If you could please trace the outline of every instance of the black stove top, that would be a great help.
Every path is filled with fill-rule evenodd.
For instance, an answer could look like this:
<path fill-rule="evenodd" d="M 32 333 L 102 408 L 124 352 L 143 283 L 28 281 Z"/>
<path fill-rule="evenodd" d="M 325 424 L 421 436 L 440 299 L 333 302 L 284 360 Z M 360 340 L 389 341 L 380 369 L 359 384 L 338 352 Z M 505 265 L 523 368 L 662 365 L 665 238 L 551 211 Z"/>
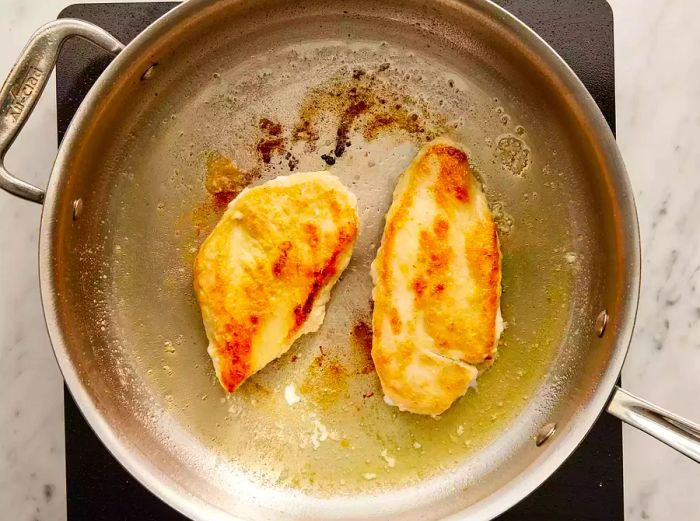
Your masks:
<path fill-rule="evenodd" d="M 602 415 L 580 447 L 539 489 L 498 519 L 502 521 L 623 521 L 622 429 L 620 423 L 609 415 Z M 137 521 L 168 521 L 185 519 L 150 493 L 125 471 L 104 447 L 89 427 L 70 395 L 65 392 L 66 471 L 68 520 Z M 603 0 L 497 0 L 497 2 L 533 28 L 566 60 L 590 91 L 614 132 L 615 126 L 613 15 L 610 6 Z M 88 43 L 73 39 L 64 46 L 57 64 L 58 137 L 62 138 L 67 126 L 89 88 L 112 58 Z M 151 22 L 178 4 L 174 3 L 105 3 L 71 5 L 58 16 L 85 19 L 104 28 L 126 44 Z"/>

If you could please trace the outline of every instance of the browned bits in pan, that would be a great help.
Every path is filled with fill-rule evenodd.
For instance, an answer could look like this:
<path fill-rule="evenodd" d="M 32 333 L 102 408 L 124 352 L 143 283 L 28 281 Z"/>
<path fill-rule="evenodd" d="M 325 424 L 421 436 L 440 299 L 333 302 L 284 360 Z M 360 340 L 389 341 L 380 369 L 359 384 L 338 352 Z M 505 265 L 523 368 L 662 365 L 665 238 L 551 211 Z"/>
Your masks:
<path fill-rule="evenodd" d="M 260 128 L 266 132 L 271 136 L 280 136 L 282 132 L 282 128 L 280 124 L 272 121 L 272 120 L 265 118 L 261 118 L 259 124 Z"/>
<path fill-rule="evenodd" d="M 372 328 L 365 320 L 357 320 L 353 326 L 352 333 L 352 338 L 355 344 L 361 351 L 361 353 L 365 360 L 364 366 L 361 370 L 361 374 L 368 374 L 372 372 L 374 368 L 374 364 L 371 356 L 372 340 Z"/>
<path fill-rule="evenodd" d="M 258 174 L 253 172 L 247 172 L 240 170 L 232 160 L 217 151 L 211 151 L 207 157 L 207 170 L 205 184 L 206 189 L 213 198 L 216 205 L 225 207 L 234 197 L 254 180 L 258 177 Z"/>
<path fill-rule="evenodd" d="M 294 171 L 298 165 L 299 161 L 296 157 L 292 156 L 291 157 L 288 162 L 288 167 L 290 171 Z"/>
<path fill-rule="evenodd" d="M 284 140 L 281 138 L 269 138 L 267 139 L 261 139 L 258 143 L 256 147 L 264 163 L 269 164 L 274 153 L 279 152 L 283 149 Z"/>
<path fill-rule="evenodd" d="M 293 133 L 292 138 L 294 142 L 303 141 L 312 144 L 318 140 L 318 135 L 313 129 L 309 120 L 301 119 L 297 124 L 294 129 Z"/>
<path fill-rule="evenodd" d="M 282 154 L 285 152 L 284 147 L 285 141 L 282 135 L 282 128 L 280 124 L 269 119 L 265 118 L 261 118 L 259 122 L 259 127 L 263 132 L 263 136 L 258 142 L 256 148 L 262 160 L 265 164 L 269 164 L 273 154 Z"/>
<path fill-rule="evenodd" d="M 349 93 L 351 102 L 341 116 L 336 135 L 336 145 L 334 150 L 336 157 L 340 157 L 344 153 L 349 134 L 353 127 L 355 120 L 369 109 L 369 105 L 367 101 L 363 99 L 358 99 L 357 89 L 352 88 Z"/>
<path fill-rule="evenodd" d="M 255 145 L 260 168 L 270 164 L 275 156 L 280 156 L 291 172 L 298 168 L 299 162 L 287 146 L 287 140 L 291 144 L 306 142 L 307 152 L 315 149 L 323 126 L 333 121 L 335 138 L 333 148 L 319 157 L 328 165 L 332 167 L 351 145 L 350 135 L 354 132 L 361 133 L 365 140 L 371 141 L 386 133 L 399 132 L 418 143 L 432 139 L 446 131 L 444 115 L 430 113 L 425 105 L 402 93 L 396 92 L 388 80 L 379 78 L 363 69 L 355 69 L 338 75 L 308 92 L 301 104 L 297 120 L 292 126 L 290 136 L 271 114 L 256 121 L 261 136 Z M 205 185 L 210 197 L 192 212 L 192 218 L 197 236 L 210 230 L 231 201 L 247 186 L 261 176 L 258 170 L 246 172 L 239 169 L 234 162 L 219 152 L 213 151 L 207 157 L 207 169 Z M 377 70 L 383 72 L 389 70 L 389 63 L 377 64 Z M 371 349 L 371 333 L 369 340 Z"/>
<path fill-rule="evenodd" d="M 314 147 L 319 138 L 319 129 L 325 121 L 337 121 L 335 144 L 332 154 L 322 154 L 322 159 L 329 165 L 334 164 L 335 159 L 343 155 L 350 144 L 349 136 L 353 132 L 361 132 L 366 140 L 373 140 L 383 133 L 399 131 L 418 142 L 432 139 L 446 132 L 446 118 L 439 114 L 431 114 L 425 105 L 404 94 L 394 91 L 389 83 L 360 69 L 354 69 L 350 77 L 339 75 L 309 92 L 303 101 L 292 136 L 292 142 L 305 141 L 310 147 Z M 378 66 L 378 71 L 386 71 L 389 67 L 389 63 L 383 63 Z"/>

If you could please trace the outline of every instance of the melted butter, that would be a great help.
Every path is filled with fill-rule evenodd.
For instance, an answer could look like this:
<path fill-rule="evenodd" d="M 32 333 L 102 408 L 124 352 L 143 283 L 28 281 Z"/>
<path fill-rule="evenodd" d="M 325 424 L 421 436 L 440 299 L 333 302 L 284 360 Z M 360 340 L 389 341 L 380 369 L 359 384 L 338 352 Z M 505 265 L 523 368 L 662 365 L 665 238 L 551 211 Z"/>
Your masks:
<path fill-rule="evenodd" d="M 504 256 L 503 277 L 504 297 L 502 303 L 503 314 L 508 325 L 499 344 L 498 356 L 493 366 L 479 377 L 477 389 L 471 389 L 439 418 L 414 415 L 386 405 L 376 373 L 367 370 L 367 349 L 354 327 L 349 330 L 347 344 L 319 346 L 317 336 L 306 336 L 286 354 L 247 381 L 236 393 L 227 397 L 212 377 L 209 395 L 224 399 L 206 400 L 189 409 L 193 429 L 212 440 L 217 450 L 244 468 L 254 470 L 272 484 L 288 486 L 316 494 L 347 494 L 411 484 L 460 463 L 493 439 L 514 418 L 536 390 L 546 372 L 557 345 L 555 332 L 565 329 L 565 319 L 559 311 L 569 292 L 569 278 L 564 270 L 551 272 L 549 279 L 536 286 L 526 284 L 539 269 L 525 251 L 516 248 Z M 534 329 L 528 327 L 530 316 L 516 316 L 508 296 L 516 292 L 526 292 L 538 314 Z M 169 405 L 175 407 L 187 398 L 187 388 L 168 388 Z M 300 401 L 290 405 L 285 398 L 285 387 L 295 382 Z M 184 365 L 172 364 L 172 371 L 191 371 Z M 509 245 L 506 239 L 503 249 L 508 253 Z"/>

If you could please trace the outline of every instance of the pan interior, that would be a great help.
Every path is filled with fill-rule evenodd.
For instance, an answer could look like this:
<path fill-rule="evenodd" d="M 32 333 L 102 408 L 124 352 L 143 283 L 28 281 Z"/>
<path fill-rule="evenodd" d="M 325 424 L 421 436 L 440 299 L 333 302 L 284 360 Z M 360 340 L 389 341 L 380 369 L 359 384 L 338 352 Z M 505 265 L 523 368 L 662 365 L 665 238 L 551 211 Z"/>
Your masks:
<path fill-rule="evenodd" d="M 150 59 L 133 60 L 114 84 L 109 101 L 99 105 L 72 157 L 58 208 L 81 196 L 85 207 L 80 220 L 72 222 L 68 210 L 60 214 L 53 252 L 58 314 L 70 357 L 94 402 L 116 431 L 173 483 L 217 508 L 243 517 L 264 518 L 273 509 L 277 518 L 371 518 L 404 509 L 407 520 L 440 497 L 453 495 L 454 501 L 431 507 L 425 519 L 444 515 L 477 502 L 513 478 L 541 455 L 532 440 L 539 426 L 556 418 L 562 430 L 582 399 L 575 391 L 594 382 L 611 353 L 603 344 L 592 350 L 591 322 L 607 296 L 603 292 L 610 235 L 598 178 L 589 173 L 596 160 L 560 95 L 533 71 L 525 53 L 508 50 L 498 28 L 483 22 L 477 9 L 438 3 L 435 10 L 390 5 L 306 3 L 303 12 L 285 4 L 224 2 L 201 11 L 188 28 L 165 31 L 150 46 Z M 369 356 L 371 312 L 369 267 L 379 243 L 394 183 L 422 143 L 444 134 L 465 145 L 498 220 L 503 258 L 503 317 L 507 324 L 494 366 L 479 378 L 477 386 L 439 418 L 415 416 L 385 405 Z M 352 262 L 334 290 L 321 331 L 301 338 L 289 351 L 228 396 L 218 385 L 206 349 L 206 339 L 192 288 L 192 263 L 197 249 L 223 210 L 205 188 L 211 157 L 232 159 L 245 174 L 240 182 L 255 184 L 294 171 L 328 170 L 357 195 L 361 226 Z M 358 90 L 375 105 L 352 120 L 341 156 L 330 166 L 320 157 L 336 148 L 339 129 Z M 291 404 L 284 394 L 291 385 L 301 401 Z M 303 128 L 312 129 L 318 140 L 298 138 Z"/>

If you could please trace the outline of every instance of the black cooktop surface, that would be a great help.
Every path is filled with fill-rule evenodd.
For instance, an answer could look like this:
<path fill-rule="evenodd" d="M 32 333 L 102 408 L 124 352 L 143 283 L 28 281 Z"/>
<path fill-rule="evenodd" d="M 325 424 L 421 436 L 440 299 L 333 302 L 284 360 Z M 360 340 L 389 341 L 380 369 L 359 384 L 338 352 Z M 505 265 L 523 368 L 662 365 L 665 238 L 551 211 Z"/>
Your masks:
<path fill-rule="evenodd" d="M 582 444 L 557 472 L 534 493 L 500 517 L 499 521 L 623 521 L 622 431 L 620 422 L 603 414 Z M 67 504 L 69 521 L 87 520 L 116 521 L 168 521 L 185 519 L 150 493 L 125 471 L 104 447 L 89 427 L 68 392 L 65 392 L 65 411 Z M 613 14 L 605 0 L 497 0 L 497 2 L 533 28 L 566 60 L 590 91 L 614 132 L 615 122 L 613 40 Z M 58 135 L 60 140 L 79 104 L 95 80 L 112 58 L 84 41 L 72 40 L 64 46 L 57 64 Z M 178 4 L 172 3 L 105 3 L 71 5 L 58 16 L 85 19 L 104 28 L 126 44 L 151 22 Z"/>

